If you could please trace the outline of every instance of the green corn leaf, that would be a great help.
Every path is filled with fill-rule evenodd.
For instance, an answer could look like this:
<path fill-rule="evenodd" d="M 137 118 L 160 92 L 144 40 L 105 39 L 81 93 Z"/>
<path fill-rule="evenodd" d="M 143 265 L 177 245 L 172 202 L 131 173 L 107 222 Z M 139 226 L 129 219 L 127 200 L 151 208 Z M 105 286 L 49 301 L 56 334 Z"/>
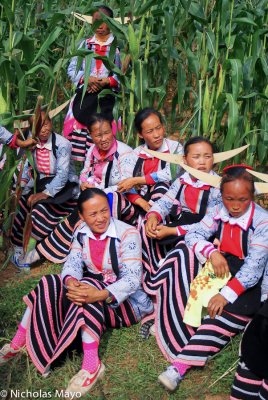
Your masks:
<path fill-rule="evenodd" d="M 238 106 L 232 94 L 227 93 L 226 95 L 226 99 L 228 103 L 228 129 L 224 144 L 224 150 L 232 149 L 235 142 L 237 133 L 238 115 Z"/>
<path fill-rule="evenodd" d="M 177 101 L 180 107 L 184 98 L 186 87 L 186 74 L 184 66 L 180 63 L 178 64 L 177 81 L 177 86 L 178 90 Z"/>
<path fill-rule="evenodd" d="M 213 55 L 214 58 L 216 58 L 216 49 L 215 51 L 216 43 L 215 36 L 214 32 L 210 29 L 205 30 L 205 31 L 207 38 L 207 44 L 209 52 Z"/>
<path fill-rule="evenodd" d="M 138 59 L 139 55 L 139 45 L 138 40 L 136 36 L 132 25 L 130 24 L 129 23 L 128 28 L 129 46 L 130 54 L 134 62 L 135 61 Z"/>
<path fill-rule="evenodd" d="M 90 67 L 94 54 L 92 53 L 85 57 L 85 68 L 84 83 L 81 100 L 81 104 L 82 104 L 85 94 L 87 90 L 87 83 L 89 79 L 90 75 Z"/>
<path fill-rule="evenodd" d="M 210 114 L 210 93 L 209 88 L 208 77 L 206 77 L 205 91 L 204 92 L 202 108 L 202 122 L 203 132 L 205 136 L 207 135 L 208 131 L 209 120 Z"/>
<path fill-rule="evenodd" d="M 198 21 L 203 22 L 201 23 L 206 23 L 207 21 L 205 16 L 204 11 L 201 4 L 192 1 L 190 6 L 189 11 L 188 11 L 191 16 Z"/>
<path fill-rule="evenodd" d="M 231 72 L 232 84 L 232 92 L 234 99 L 237 99 L 238 96 L 240 91 L 240 87 L 242 82 L 242 78 L 243 74 L 242 69 L 242 64 L 240 60 L 238 59 L 229 59 L 227 62 L 227 64 Z"/>
<path fill-rule="evenodd" d="M 233 18 L 233 20 L 232 21 L 239 24 L 242 23 L 240 24 L 245 24 L 255 26 L 257 27 L 258 26 L 254 21 L 254 20 L 247 17 L 241 17 L 237 18 Z"/>
<path fill-rule="evenodd" d="M 14 12 L 12 10 L 10 6 L 10 1 L 5 0 L 1 0 L 1 2 L 3 5 L 3 10 L 7 17 L 10 25 L 13 25 L 14 21 Z"/>
<path fill-rule="evenodd" d="M 142 3 L 141 1 L 140 3 L 137 8 L 137 9 L 134 10 L 134 15 L 137 16 L 143 16 L 152 6 L 160 4 L 158 0 L 147 0 Z"/>
<path fill-rule="evenodd" d="M 59 37 L 63 29 L 64 28 L 58 27 L 52 32 L 51 32 L 39 50 L 32 63 L 33 64 L 45 53 L 52 43 L 59 39 Z"/>

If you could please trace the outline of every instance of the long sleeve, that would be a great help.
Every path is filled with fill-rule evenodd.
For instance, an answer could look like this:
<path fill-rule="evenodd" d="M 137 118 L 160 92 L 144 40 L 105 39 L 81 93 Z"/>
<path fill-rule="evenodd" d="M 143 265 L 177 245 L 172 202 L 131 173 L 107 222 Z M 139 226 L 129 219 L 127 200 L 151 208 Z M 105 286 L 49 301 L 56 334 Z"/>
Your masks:
<path fill-rule="evenodd" d="M 70 276 L 77 279 L 77 280 L 81 280 L 83 276 L 83 265 L 82 248 L 81 244 L 78 241 L 76 236 L 75 236 L 72 244 L 70 252 L 68 255 L 66 262 L 65 262 L 61 272 L 61 277 L 63 281 L 66 276 Z"/>
<path fill-rule="evenodd" d="M 56 171 L 55 176 L 51 182 L 46 185 L 46 190 L 43 192 L 53 197 L 64 188 L 68 180 L 71 160 L 71 150 L 72 148 L 71 143 L 66 140 L 64 143 L 60 143 L 56 151 L 57 156 L 56 165 Z"/>
<path fill-rule="evenodd" d="M 158 201 L 154 203 L 150 210 L 150 213 L 154 212 L 160 215 L 162 219 L 163 222 L 168 214 L 169 215 L 173 205 L 176 204 L 175 201 L 177 195 L 181 185 L 180 180 L 179 178 L 174 181 L 174 182 L 169 189 Z M 178 205 L 180 204 L 177 201 Z"/>
<path fill-rule="evenodd" d="M 241 294 L 248 289 L 256 285 L 262 277 L 268 262 L 268 221 L 259 224 L 254 231 L 249 243 L 248 250 L 248 254 L 244 261 L 243 265 L 236 274 L 221 291 L 221 293 L 229 302 L 233 303 L 237 298 Z"/>
<path fill-rule="evenodd" d="M 136 229 L 131 228 L 126 231 L 124 235 L 121 239 L 119 271 L 120 271 L 118 280 L 107 287 L 110 293 L 116 298 L 116 302 L 115 306 L 119 305 L 125 300 L 132 294 L 135 293 L 140 286 L 142 277 L 142 270 L 141 247 L 141 240 L 139 234 Z"/>
<path fill-rule="evenodd" d="M 216 213 L 212 211 L 211 213 L 206 214 L 204 218 L 198 223 L 192 225 L 190 230 L 186 233 L 185 237 L 185 241 L 186 245 L 194 251 L 196 256 L 202 265 L 210 257 L 210 255 L 215 249 L 214 245 L 210 242 L 208 240 L 212 235 L 216 233 L 218 226 L 218 222 L 215 221 L 213 217 Z M 217 207 L 213 208 L 216 212 Z"/>
<path fill-rule="evenodd" d="M 0 143 L 4 144 L 8 144 L 7 145 L 11 142 L 13 138 L 13 134 L 7 130 L 7 129 L 2 126 L 0 126 Z"/>

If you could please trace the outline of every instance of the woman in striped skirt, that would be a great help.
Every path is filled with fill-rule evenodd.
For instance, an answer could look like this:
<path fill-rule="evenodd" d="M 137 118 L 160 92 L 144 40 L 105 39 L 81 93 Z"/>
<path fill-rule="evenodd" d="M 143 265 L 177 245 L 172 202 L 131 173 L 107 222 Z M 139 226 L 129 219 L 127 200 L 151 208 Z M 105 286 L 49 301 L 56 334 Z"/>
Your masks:
<path fill-rule="evenodd" d="M 176 153 L 180 154 L 182 151 L 182 147 L 179 142 L 164 138 L 165 132 L 162 115 L 153 108 L 146 108 L 141 110 L 136 114 L 134 122 L 137 133 L 143 144 L 139 146 L 131 152 L 125 155 L 124 162 L 127 178 L 121 181 L 118 185 L 118 191 L 114 193 L 113 200 L 113 215 L 118 218 L 134 225 L 136 224 L 140 215 L 144 216 L 150 209 L 153 203 L 163 196 L 168 189 L 172 178 L 171 175 L 170 164 L 160 160 L 145 151 L 148 149 L 166 153 Z"/>
<path fill-rule="evenodd" d="M 251 175 L 241 165 L 225 168 L 225 174 L 221 182 L 221 189 L 223 205 L 217 206 L 198 223 L 194 225 L 185 237 L 186 244 L 195 254 L 201 265 L 210 258 L 216 277 L 223 277 L 230 273 L 232 277 L 219 293 L 212 297 L 208 303 L 208 314 L 203 319 L 200 326 L 196 331 L 188 332 L 188 336 L 184 338 L 176 325 L 176 310 L 168 310 L 174 317 L 173 326 L 166 325 L 168 340 L 163 340 L 158 334 L 158 341 L 164 354 L 173 363 L 159 377 L 159 381 L 169 390 L 175 390 L 187 371 L 193 366 L 204 366 L 209 357 L 220 351 L 230 340 L 235 335 L 243 330 L 252 317 L 259 309 L 261 302 L 261 280 L 268 261 L 268 213 L 254 202 L 254 183 Z M 219 244 L 219 251 L 208 239 L 217 237 Z M 165 285 L 165 279 L 163 275 L 163 285 Z"/>
<path fill-rule="evenodd" d="M 181 282 L 176 258 L 176 252 L 181 253 L 185 247 L 183 243 L 177 246 L 175 245 L 182 241 L 191 224 L 199 222 L 215 205 L 221 203 L 221 199 L 220 190 L 192 177 L 187 171 L 175 180 L 167 192 L 156 202 L 155 202 L 146 215 L 146 221 L 142 224 L 141 229 L 143 252 L 144 286 L 147 293 L 154 295 L 155 289 L 159 284 L 158 279 L 156 275 L 160 265 L 164 265 L 163 269 L 169 269 L 170 264 L 175 261 L 173 281 L 177 278 L 179 286 L 181 283 L 184 285 L 181 289 L 187 295 L 189 284 L 197 272 L 191 258 L 185 249 L 186 265 L 191 265 L 187 282 Z M 201 171 L 216 175 L 212 170 L 213 164 L 213 147 L 210 141 L 202 137 L 193 137 L 187 141 L 184 147 L 184 154 L 183 158 L 186 165 Z M 167 252 L 172 249 L 170 253 Z"/>
<path fill-rule="evenodd" d="M 94 114 L 89 121 L 88 128 L 93 139 L 94 145 L 88 150 L 84 167 L 80 176 L 80 184 L 81 190 L 92 187 L 96 187 L 102 189 L 109 194 L 109 200 L 111 200 L 112 193 L 117 189 L 117 184 L 124 176 L 124 168 L 122 160 L 125 154 L 130 152 L 131 148 L 127 145 L 115 139 L 112 132 L 112 128 L 110 118 L 102 114 Z M 76 208 L 65 220 L 58 224 L 51 234 L 38 244 L 36 249 L 30 252 L 22 259 L 20 259 L 20 264 L 26 266 L 40 259 L 42 256 L 51 261 L 57 263 L 61 263 L 65 261 L 69 252 L 74 230 L 80 219 Z"/>
<path fill-rule="evenodd" d="M 31 214 L 32 226 L 26 224 L 26 228 L 31 229 L 31 236 L 38 241 L 40 241 L 50 234 L 62 218 L 70 214 L 74 209 L 76 205 L 75 197 L 77 197 L 79 191 L 78 182 L 78 177 L 75 175 L 73 166 L 71 162 L 71 145 L 68 140 L 57 134 L 52 131 L 52 124 L 50 118 L 43 111 L 40 118 L 41 126 L 39 133 L 37 131 L 38 143 L 33 151 L 34 172 L 29 162 L 25 165 L 22 176 L 22 184 L 23 190 L 19 202 L 19 208 L 14 220 L 11 237 L 11 241 L 14 246 L 14 251 L 13 261 L 16 265 L 20 265 L 18 259 L 22 255 L 24 227 L 27 219 L 27 215 Z M 36 193 L 33 192 L 36 185 Z M 33 178 L 36 173 L 36 180 Z"/>
<path fill-rule="evenodd" d="M 83 356 L 82 368 L 70 381 L 66 391 L 66 396 L 75 393 L 82 395 L 88 392 L 103 375 L 105 368 L 98 355 L 98 349 L 102 334 L 109 328 L 128 327 L 138 322 L 143 316 L 152 311 L 152 304 L 150 300 L 141 288 L 142 269 L 141 260 L 141 244 L 138 230 L 120 221 L 111 218 L 107 195 L 99 189 L 91 188 L 82 192 L 78 200 L 78 207 L 81 219 L 84 221 L 75 235 L 71 250 L 61 274 L 44 276 L 36 287 L 29 295 L 24 297 L 27 309 L 17 332 L 11 343 L 4 346 L 0 352 L 0 364 L 5 363 L 16 355 L 25 344 L 28 352 L 33 362 L 40 373 L 47 374 L 51 365 L 73 342 L 77 335 L 82 342 Z"/>

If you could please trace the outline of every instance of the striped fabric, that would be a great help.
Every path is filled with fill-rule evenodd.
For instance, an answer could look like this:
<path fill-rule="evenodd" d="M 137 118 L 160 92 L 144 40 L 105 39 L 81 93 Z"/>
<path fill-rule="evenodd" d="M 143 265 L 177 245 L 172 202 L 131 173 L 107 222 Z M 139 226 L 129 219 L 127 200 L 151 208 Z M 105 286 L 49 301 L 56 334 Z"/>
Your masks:
<path fill-rule="evenodd" d="M 230 400 L 250 400 L 254 399 L 259 400 L 268 400 L 268 380 L 263 380 L 258 377 L 249 370 L 243 362 L 240 362 L 237 369 L 232 387 L 231 393 Z"/>
<path fill-rule="evenodd" d="M 74 130 L 70 135 L 70 139 L 72 146 L 72 154 L 71 156 L 72 160 L 82 162 L 84 163 L 87 151 L 91 147 L 93 143 L 90 135 L 87 130 L 88 129 L 82 129 L 78 130 Z"/>
<path fill-rule="evenodd" d="M 190 289 L 190 285 L 192 281 L 198 273 L 199 269 L 199 264 L 192 251 L 187 247 L 182 240 L 174 249 L 169 252 L 163 264 L 154 277 L 150 272 L 150 278 L 144 285 L 144 289 L 151 294 L 156 295 L 155 314 L 155 326 L 157 343 L 165 358 L 171 362 L 175 360 L 182 349 L 188 342 L 195 331 L 193 328 L 183 323 L 184 310 L 189 296 Z"/>
<path fill-rule="evenodd" d="M 52 232 L 62 219 L 69 215 L 74 209 L 77 203 L 77 200 L 70 200 L 60 204 L 49 204 L 43 203 L 35 204 L 32 210 L 32 236 L 38 241 L 40 241 L 46 237 Z M 27 215 L 30 211 L 30 207 L 26 204 L 29 196 L 25 195 L 26 196 L 21 196 L 19 203 L 19 210 L 15 217 L 12 229 L 11 236 L 11 240 L 12 244 L 16 245 L 21 247 L 23 243 L 23 232 Z"/>
<path fill-rule="evenodd" d="M 80 338 L 78 334 L 80 328 L 84 326 L 90 335 L 98 342 L 107 328 L 115 328 L 128 327 L 138 322 L 132 307 L 128 300 L 124 301 L 121 305 L 114 309 L 104 302 L 98 302 L 90 304 L 84 304 L 83 307 L 79 307 L 69 301 L 65 295 L 65 290 L 61 279 L 59 275 L 47 275 L 42 278 L 36 287 L 23 299 L 31 311 L 30 323 L 27 328 L 26 345 L 28 353 L 37 369 L 42 373 L 46 372 L 47 367 L 59 358 L 76 339 L 80 342 Z M 84 278 L 81 282 L 87 282 L 100 290 L 106 287 L 105 284 L 94 279 L 88 278 Z"/>
<path fill-rule="evenodd" d="M 48 176 L 50 175 L 50 155 L 51 151 L 44 147 L 40 148 L 36 148 L 36 160 L 38 172 Z"/>
<path fill-rule="evenodd" d="M 113 195 L 112 213 L 113 217 L 123 221 L 134 226 L 138 223 L 139 216 L 147 214 L 141 208 L 133 204 L 128 200 L 126 196 L 118 192 L 114 192 Z M 145 197 L 147 201 L 155 202 L 165 194 L 169 187 L 169 183 L 159 182 L 152 186 L 148 186 L 148 191 Z"/>
<path fill-rule="evenodd" d="M 217 316 L 212 320 L 209 315 L 205 316 L 200 326 L 185 346 L 175 360 L 188 365 L 203 367 L 209 358 L 219 352 L 230 340 L 234 336 L 243 331 L 250 320 L 250 318 L 233 314 L 223 311 L 222 316 Z"/>
<path fill-rule="evenodd" d="M 66 219 L 58 224 L 54 231 L 37 245 L 37 250 L 40 256 L 44 257 L 50 261 L 56 263 L 61 263 L 65 262 L 69 252 L 73 237 L 73 233 L 75 229 L 81 221 L 78 214 L 78 210 L 76 208 L 72 213 L 68 215 Z"/>

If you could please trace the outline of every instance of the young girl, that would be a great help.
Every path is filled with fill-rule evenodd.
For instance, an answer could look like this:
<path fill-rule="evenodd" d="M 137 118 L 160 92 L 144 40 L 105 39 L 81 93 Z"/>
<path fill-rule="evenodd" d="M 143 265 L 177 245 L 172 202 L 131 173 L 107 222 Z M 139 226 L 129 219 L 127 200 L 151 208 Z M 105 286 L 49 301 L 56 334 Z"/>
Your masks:
<path fill-rule="evenodd" d="M 68 68 L 68 74 L 71 80 L 77 87 L 75 98 L 71 101 L 67 115 L 64 122 L 64 135 L 69 137 L 72 143 L 72 155 L 74 160 L 80 161 L 84 162 L 87 148 L 92 144 L 91 138 L 88 136 L 87 127 L 92 114 L 97 113 L 98 103 L 101 110 L 111 121 L 113 118 L 113 110 L 115 99 L 112 94 L 106 94 L 98 99 L 98 96 L 103 89 L 110 89 L 116 92 L 119 88 L 119 84 L 118 77 L 104 65 L 103 61 L 98 59 L 92 58 L 90 65 L 90 69 L 88 82 L 84 82 L 86 64 L 84 59 L 79 70 L 77 72 L 78 64 L 78 57 L 73 57 Z M 114 44 L 115 38 L 106 23 L 102 22 L 96 29 L 94 36 L 82 42 L 79 48 L 84 48 L 93 51 L 96 56 L 109 56 L 111 48 Z M 102 19 L 101 13 L 102 13 L 113 19 L 113 12 L 109 7 L 102 5 L 98 9 L 93 15 L 93 23 Z M 116 46 L 114 62 L 117 67 L 121 69 L 120 55 L 119 50 Z M 85 83 L 87 86 L 87 91 L 82 102 L 82 93 Z"/>
<path fill-rule="evenodd" d="M 221 202 L 220 190 L 212 187 L 194 178 L 187 171 L 183 175 L 176 179 L 167 192 L 156 202 L 152 206 L 146 216 L 146 222 L 142 225 L 144 281 L 144 287 L 150 294 L 151 277 L 157 273 L 159 266 L 159 260 L 162 263 L 169 262 L 170 258 L 165 259 L 167 251 L 179 241 L 183 239 L 191 224 L 199 222 L 210 209 Z M 216 175 L 212 170 L 213 162 L 213 148 L 210 141 L 202 137 L 193 137 L 187 141 L 184 147 L 184 154 L 183 159 L 185 164 L 191 167 L 201 171 Z M 172 252 L 172 260 L 176 256 Z M 154 284 L 152 288 L 154 292 Z"/>
<path fill-rule="evenodd" d="M 80 176 L 80 184 L 81 190 L 92 187 L 96 187 L 101 189 L 108 193 L 114 192 L 117 188 L 117 184 L 124 176 L 124 172 L 122 164 L 122 159 L 125 154 L 131 151 L 130 147 L 114 138 L 112 131 L 111 120 L 106 115 L 100 114 L 94 114 L 89 121 L 88 128 L 93 141 L 93 145 L 87 152 L 85 164 Z M 27 266 L 39 260 L 42 256 L 53 262 L 60 263 L 64 262 L 69 251 L 75 227 L 80 219 L 76 208 L 64 221 L 60 223 L 52 233 L 38 244 L 36 249 L 27 254 L 24 258 L 20 258 L 19 264 Z"/>
<path fill-rule="evenodd" d="M 268 234 L 268 213 L 253 202 L 254 194 L 254 184 L 252 176 L 241 166 L 226 167 L 221 183 L 221 189 L 223 205 L 215 207 L 210 213 L 206 215 L 200 223 L 194 225 L 184 238 L 188 247 L 193 250 L 200 263 L 204 264 L 207 259 L 211 260 L 216 276 L 223 277 L 230 271 L 232 277 L 219 293 L 212 297 L 208 304 L 208 315 L 203 318 L 201 325 L 192 336 L 183 338 L 184 346 L 177 346 L 177 337 L 170 336 L 169 349 L 165 349 L 168 358 L 173 364 L 159 376 L 159 381 L 169 390 L 175 390 L 177 386 L 184 376 L 185 372 L 193 366 L 204 366 L 208 358 L 219 351 L 229 342 L 230 338 L 243 330 L 252 316 L 258 311 L 261 299 L 261 279 L 268 260 L 268 250 L 267 246 Z M 220 243 L 220 252 L 208 239 L 212 237 L 217 238 Z M 177 336 L 182 336 L 182 332 L 177 331 Z"/>
<path fill-rule="evenodd" d="M 157 111 L 152 108 L 146 108 L 141 110 L 136 114 L 134 122 L 139 137 L 144 143 L 128 154 L 124 158 L 124 164 L 128 178 L 121 181 L 118 185 L 118 193 L 114 193 L 113 211 L 113 215 L 117 215 L 119 218 L 135 224 L 139 215 L 149 211 L 151 204 L 163 195 L 167 190 L 170 184 L 171 178 L 170 164 L 150 155 L 145 151 L 148 149 L 166 153 L 176 153 L 180 154 L 182 151 L 182 147 L 178 142 L 164 138 L 165 132 L 162 115 Z"/>
<path fill-rule="evenodd" d="M 71 345 L 75 338 L 81 334 L 83 353 L 82 369 L 71 379 L 64 395 L 70 398 L 73 393 L 82 396 L 88 392 L 103 375 L 105 368 L 98 355 L 98 349 L 102 334 L 109 328 L 128 327 L 138 322 L 143 316 L 152 311 L 152 305 L 150 300 L 141 288 L 142 267 L 141 260 L 141 245 L 138 230 L 120 221 L 111 218 L 107 195 L 99 189 L 91 188 L 83 191 L 78 200 L 78 206 L 80 217 L 84 222 L 76 233 L 70 253 L 64 266 L 61 275 L 48 275 L 43 277 L 37 286 L 29 295 L 24 297 L 27 308 L 18 330 L 11 343 L 4 346 L 0 353 L 0 363 L 3 364 L 15 356 L 25 345 L 32 360 L 39 372 L 43 374 L 48 373 L 51 364 Z M 86 273 L 83 277 L 83 268 Z"/>

